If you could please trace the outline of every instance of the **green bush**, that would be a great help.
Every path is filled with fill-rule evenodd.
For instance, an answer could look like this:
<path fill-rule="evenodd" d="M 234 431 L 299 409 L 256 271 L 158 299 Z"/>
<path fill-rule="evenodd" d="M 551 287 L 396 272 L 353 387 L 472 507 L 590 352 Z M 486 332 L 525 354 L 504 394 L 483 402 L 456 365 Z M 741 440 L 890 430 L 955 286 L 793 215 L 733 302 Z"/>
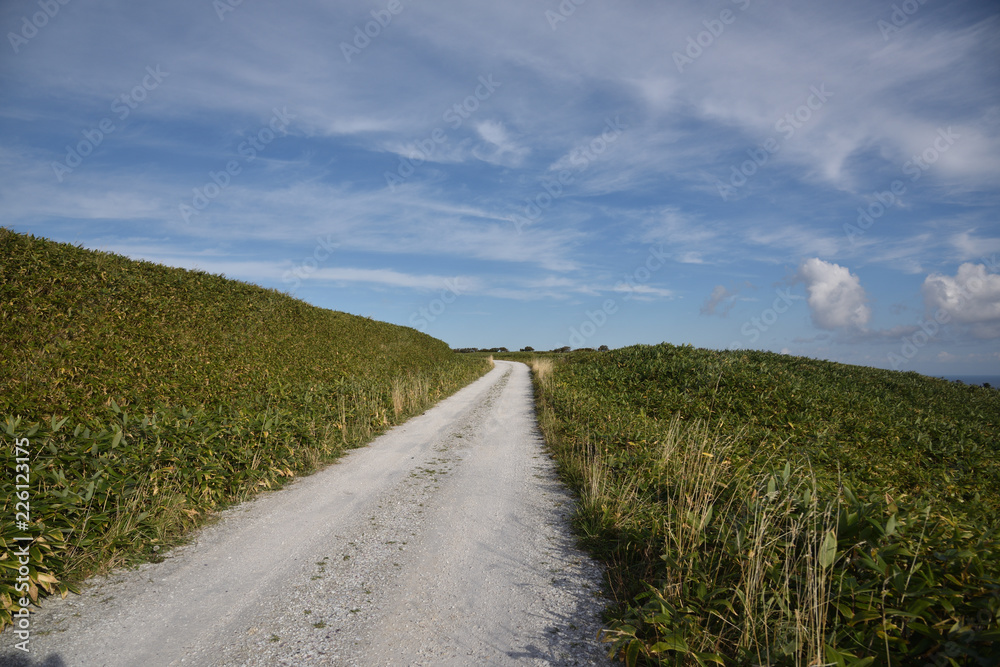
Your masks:
<path fill-rule="evenodd" d="M 997 441 L 1000 393 L 907 374 L 756 352 L 718 352 L 663 344 L 537 359 L 535 369 L 541 425 L 567 480 L 582 494 L 576 525 L 591 551 L 607 563 L 609 586 L 618 603 L 605 634 L 614 652 L 630 664 L 839 664 L 843 665 L 996 664 L 1000 611 L 1000 543 L 995 518 L 1000 502 Z"/>
<path fill-rule="evenodd" d="M 414 330 L 318 308 L 277 292 L 203 273 L 168 268 L 0 230 L 0 359 L 0 414 L 9 463 L 0 483 L 4 515 L 13 519 L 17 498 L 14 442 L 27 438 L 30 455 L 30 524 L 25 532 L 8 519 L 0 528 L 3 554 L 0 558 L 0 629 L 23 594 L 18 588 L 17 536 L 32 535 L 27 586 L 30 599 L 68 591 L 86 575 L 158 556 L 216 510 L 313 470 L 472 381 L 490 367 L 486 358 L 454 355 L 444 343 Z"/>

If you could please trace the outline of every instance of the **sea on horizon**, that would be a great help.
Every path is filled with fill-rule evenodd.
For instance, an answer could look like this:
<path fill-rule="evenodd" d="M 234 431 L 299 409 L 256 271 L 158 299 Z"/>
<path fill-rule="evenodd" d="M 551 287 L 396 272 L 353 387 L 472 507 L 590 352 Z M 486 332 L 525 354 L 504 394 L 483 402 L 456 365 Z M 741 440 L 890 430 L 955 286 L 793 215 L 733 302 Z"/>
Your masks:
<path fill-rule="evenodd" d="M 1000 389 L 1000 375 L 950 375 L 946 376 L 937 376 L 950 381 L 960 381 L 968 385 L 974 385 L 981 386 L 985 383 L 989 383 L 991 387 Z"/>

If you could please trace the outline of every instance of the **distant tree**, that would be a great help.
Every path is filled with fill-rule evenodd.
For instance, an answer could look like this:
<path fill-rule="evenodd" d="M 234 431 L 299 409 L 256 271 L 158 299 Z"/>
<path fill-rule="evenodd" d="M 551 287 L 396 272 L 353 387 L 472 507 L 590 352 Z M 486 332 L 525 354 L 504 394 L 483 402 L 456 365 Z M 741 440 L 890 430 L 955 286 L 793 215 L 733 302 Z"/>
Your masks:
<path fill-rule="evenodd" d="M 568 346 L 566 346 L 553 350 L 553 352 L 560 353 L 565 353 L 570 351 L 572 349 Z"/>
<path fill-rule="evenodd" d="M 609 347 L 606 345 L 601 345 L 598 349 L 598 351 L 604 352 L 605 351 L 609 351 Z"/>
<path fill-rule="evenodd" d="M 524 352 L 533 352 L 534 350 L 534 348 L 530 346 L 526 346 L 519 351 Z"/>

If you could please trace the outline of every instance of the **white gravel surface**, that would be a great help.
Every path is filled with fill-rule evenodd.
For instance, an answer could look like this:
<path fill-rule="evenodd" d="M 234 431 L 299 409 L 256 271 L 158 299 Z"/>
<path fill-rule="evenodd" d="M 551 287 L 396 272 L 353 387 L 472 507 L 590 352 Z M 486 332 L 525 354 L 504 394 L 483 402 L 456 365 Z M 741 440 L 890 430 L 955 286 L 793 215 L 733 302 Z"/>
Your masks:
<path fill-rule="evenodd" d="M 79 596 L 47 601 L 33 620 L 29 655 L 13 649 L 14 636 L 4 632 L 0 664 L 37 667 L 199 665 L 610 665 L 598 636 L 602 608 L 600 568 L 576 549 L 567 522 L 573 500 L 557 479 L 536 426 L 528 368 L 522 364 L 498 361 L 494 370 L 460 392 L 325 469 L 286 488 L 224 512 L 221 522 L 204 529 L 190 545 L 172 551 L 164 561 L 92 581 Z"/>

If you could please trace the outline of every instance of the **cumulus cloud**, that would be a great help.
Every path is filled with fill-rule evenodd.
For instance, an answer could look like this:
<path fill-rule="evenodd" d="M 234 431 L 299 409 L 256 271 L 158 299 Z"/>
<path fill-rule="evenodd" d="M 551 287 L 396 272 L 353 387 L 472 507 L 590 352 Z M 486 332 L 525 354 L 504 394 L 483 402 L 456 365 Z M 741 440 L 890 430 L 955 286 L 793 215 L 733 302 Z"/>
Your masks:
<path fill-rule="evenodd" d="M 956 322 L 971 325 L 972 334 L 980 338 L 1000 338 L 1000 275 L 988 272 L 983 264 L 963 263 L 959 268 L 955 276 L 932 274 L 925 279 L 922 289 L 925 304 L 928 309 L 939 310 L 945 316 Z"/>
<path fill-rule="evenodd" d="M 734 305 L 737 297 L 737 293 L 731 292 L 722 285 L 716 285 L 713 290 L 710 296 L 702 306 L 700 310 L 701 314 L 706 315 L 717 314 L 724 318 Z"/>
<path fill-rule="evenodd" d="M 813 322 L 818 327 L 829 330 L 850 327 L 862 329 L 867 325 L 871 315 L 871 310 L 867 304 L 867 295 L 857 276 L 850 273 L 847 268 L 812 257 L 802 263 L 796 276 L 796 281 L 805 283 L 809 294 L 808 301 Z"/>

